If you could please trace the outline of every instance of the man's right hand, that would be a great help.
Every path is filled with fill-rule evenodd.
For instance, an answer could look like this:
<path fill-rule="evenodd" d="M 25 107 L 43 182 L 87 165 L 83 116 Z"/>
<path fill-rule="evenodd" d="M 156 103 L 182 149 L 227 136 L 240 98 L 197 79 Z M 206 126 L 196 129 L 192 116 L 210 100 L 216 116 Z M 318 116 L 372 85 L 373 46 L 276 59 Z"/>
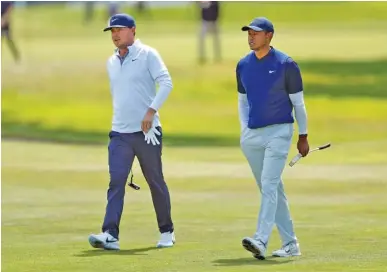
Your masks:
<path fill-rule="evenodd" d="M 144 133 L 148 133 L 150 130 L 151 129 L 154 117 L 154 116 L 156 112 L 154 109 L 151 108 L 150 107 L 145 115 L 143 120 L 141 124 L 141 128 Z"/>

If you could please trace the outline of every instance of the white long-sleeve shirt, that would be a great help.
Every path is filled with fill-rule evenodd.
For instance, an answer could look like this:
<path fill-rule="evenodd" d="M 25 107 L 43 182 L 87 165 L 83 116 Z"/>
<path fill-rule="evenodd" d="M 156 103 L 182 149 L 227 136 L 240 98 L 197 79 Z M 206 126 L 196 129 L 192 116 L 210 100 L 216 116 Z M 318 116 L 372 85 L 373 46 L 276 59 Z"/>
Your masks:
<path fill-rule="evenodd" d="M 141 131 L 141 123 L 147 111 L 150 107 L 158 111 L 165 101 L 173 87 L 171 78 L 167 68 L 157 50 L 149 46 L 143 44 L 137 39 L 132 45 L 128 47 L 128 55 L 121 61 L 117 50 L 109 59 L 107 63 L 107 71 L 109 76 L 113 107 L 112 130 L 123 133 L 131 133 Z M 160 118 L 158 112 L 155 113 L 153 124 L 155 126 L 161 126 Z M 160 86 L 156 93 L 156 84 Z"/>

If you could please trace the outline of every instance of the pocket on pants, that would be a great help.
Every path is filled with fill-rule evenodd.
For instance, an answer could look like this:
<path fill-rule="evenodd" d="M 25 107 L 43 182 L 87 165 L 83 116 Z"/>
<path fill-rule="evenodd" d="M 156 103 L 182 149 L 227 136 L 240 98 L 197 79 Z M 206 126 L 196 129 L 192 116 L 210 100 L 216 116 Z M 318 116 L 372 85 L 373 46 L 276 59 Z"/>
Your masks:
<path fill-rule="evenodd" d="M 272 135 L 273 138 L 278 138 L 291 139 L 293 134 L 293 125 L 291 124 L 282 124 L 278 126 L 277 129 Z"/>
<path fill-rule="evenodd" d="M 269 141 L 267 148 L 268 150 L 267 154 L 269 157 L 273 157 L 286 159 L 288 155 L 291 143 L 291 137 L 285 136 L 281 137 L 277 137 L 273 138 Z"/>
<path fill-rule="evenodd" d="M 252 129 L 251 129 L 246 126 L 247 127 L 245 127 L 241 130 L 240 139 L 240 143 L 241 145 L 248 144 L 254 136 L 252 133 Z"/>
<path fill-rule="evenodd" d="M 120 136 L 120 133 L 115 131 L 110 131 L 108 135 L 110 140 L 111 139 L 114 137 Z"/>
<path fill-rule="evenodd" d="M 162 128 L 159 126 L 156 127 L 156 128 L 160 133 L 160 135 L 156 135 L 156 137 L 160 143 L 160 155 L 162 155 L 162 151 L 163 147 L 161 146 L 163 146 L 162 142 L 163 136 Z"/>
<path fill-rule="evenodd" d="M 156 128 L 160 133 L 160 135 L 156 135 L 159 140 L 161 139 L 163 135 L 162 128 L 159 126 L 156 127 Z"/>
<path fill-rule="evenodd" d="M 109 137 L 108 149 L 109 155 L 113 155 L 115 150 L 116 150 L 117 146 L 119 146 L 121 137 L 119 132 L 111 131 L 110 131 L 108 135 Z"/>

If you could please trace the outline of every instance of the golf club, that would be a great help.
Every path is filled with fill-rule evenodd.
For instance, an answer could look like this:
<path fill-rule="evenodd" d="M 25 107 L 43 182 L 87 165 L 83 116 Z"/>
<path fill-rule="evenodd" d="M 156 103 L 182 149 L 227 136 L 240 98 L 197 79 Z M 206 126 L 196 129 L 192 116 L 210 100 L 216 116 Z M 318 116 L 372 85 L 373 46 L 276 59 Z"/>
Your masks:
<path fill-rule="evenodd" d="M 131 175 L 130 182 L 129 181 L 128 186 L 134 189 L 135 190 L 140 190 L 140 186 L 134 183 L 133 184 L 133 180 L 134 174 L 133 176 L 133 171 L 131 171 Z"/>
<path fill-rule="evenodd" d="M 291 167 L 295 165 L 302 157 L 302 156 L 299 152 L 296 156 L 295 155 L 291 161 L 290 160 L 289 166 Z M 322 150 L 330 147 L 332 145 L 329 143 L 324 145 L 323 145 L 313 149 L 308 152 L 311 153 L 315 151 Z"/>

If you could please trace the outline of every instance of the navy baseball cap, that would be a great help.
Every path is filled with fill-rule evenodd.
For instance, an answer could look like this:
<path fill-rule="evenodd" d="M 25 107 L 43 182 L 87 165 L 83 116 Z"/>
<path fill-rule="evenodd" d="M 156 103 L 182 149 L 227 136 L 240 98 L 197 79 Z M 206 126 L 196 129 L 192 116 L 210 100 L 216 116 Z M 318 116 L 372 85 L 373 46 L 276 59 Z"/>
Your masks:
<path fill-rule="evenodd" d="M 102 31 L 108 31 L 115 27 L 121 28 L 125 28 L 126 27 L 131 28 L 136 26 L 135 21 L 133 17 L 127 14 L 115 14 L 109 19 L 108 24 L 108 26 Z"/>
<path fill-rule="evenodd" d="M 274 27 L 273 25 L 267 18 L 263 17 L 257 17 L 248 25 L 247 26 L 243 26 L 241 30 L 243 31 L 247 31 L 250 29 L 255 31 L 259 31 L 274 32 Z"/>

